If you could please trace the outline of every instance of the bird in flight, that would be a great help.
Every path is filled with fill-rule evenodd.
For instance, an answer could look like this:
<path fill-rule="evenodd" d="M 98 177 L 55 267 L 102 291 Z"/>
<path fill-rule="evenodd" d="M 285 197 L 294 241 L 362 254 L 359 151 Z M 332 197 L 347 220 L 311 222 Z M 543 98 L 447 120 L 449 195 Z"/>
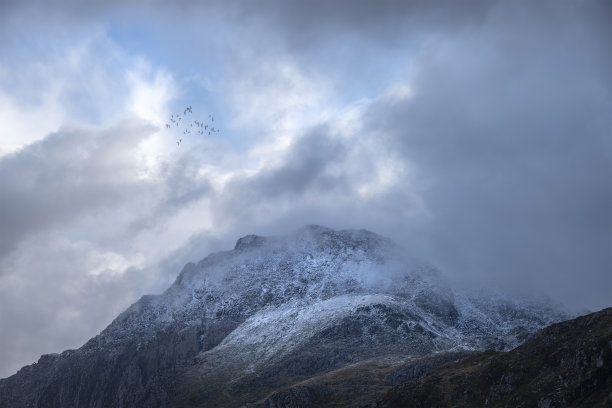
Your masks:
<path fill-rule="evenodd" d="M 208 114 L 209 123 L 205 123 L 205 121 L 196 120 L 190 121 L 187 127 L 187 120 L 184 125 L 185 127 L 182 133 L 184 135 L 191 134 L 193 130 L 189 130 L 195 126 L 197 128 L 197 134 L 202 135 L 208 133 L 209 136 L 214 133 L 220 132 L 219 128 L 216 128 L 211 125 L 214 120 L 213 114 Z M 166 123 L 166 129 L 172 129 L 172 123 L 176 127 L 178 127 L 180 122 L 182 122 L 182 119 L 186 118 L 188 114 L 193 114 L 193 110 L 192 106 L 188 106 L 183 109 L 183 114 L 172 114 L 168 123 Z M 176 141 L 178 148 L 182 142 L 182 137 Z"/>

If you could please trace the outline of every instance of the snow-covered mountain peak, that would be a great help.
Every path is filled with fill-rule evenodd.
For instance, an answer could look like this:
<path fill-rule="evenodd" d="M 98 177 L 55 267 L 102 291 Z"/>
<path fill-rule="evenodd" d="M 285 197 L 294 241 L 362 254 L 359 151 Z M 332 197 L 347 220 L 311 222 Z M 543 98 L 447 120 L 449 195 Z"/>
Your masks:
<path fill-rule="evenodd" d="M 79 384 L 108 399 L 95 406 L 166 406 L 177 383 L 204 399 L 189 406 L 213 406 L 215 399 L 244 388 L 259 389 L 265 378 L 301 378 L 363 360 L 387 355 L 414 356 L 447 351 L 507 349 L 519 344 L 536 330 L 565 317 L 542 302 L 513 299 L 500 294 L 459 291 L 449 285 L 440 271 L 410 255 L 408 251 L 386 238 L 366 230 L 334 230 L 319 226 L 306 226 L 288 235 L 267 237 L 248 235 L 238 239 L 233 249 L 210 254 L 197 263 L 187 263 L 171 286 L 162 294 L 144 296 L 122 313 L 101 333 L 80 349 L 41 359 L 38 365 L 21 373 L 35 384 L 50 376 L 59 384 Z M 59 386 L 49 388 L 68 398 L 78 398 Z M 113 384 L 121 384 L 123 391 L 118 394 Z M 61 367 L 71 367 L 66 375 Z"/>
<path fill-rule="evenodd" d="M 532 305 L 524 307 L 498 295 L 488 297 L 489 301 L 452 289 L 438 270 L 411 257 L 391 240 L 366 230 L 348 230 L 338 231 L 319 226 L 306 226 L 286 236 L 263 237 L 255 235 L 247 235 L 238 240 L 234 249 L 211 254 L 196 264 L 192 263 L 185 266 L 172 286 L 161 295 L 144 297 L 116 319 L 102 335 L 108 338 L 124 337 L 136 332 L 140 336 L 153 335 L 161 327 L 169 325 L 211 324 L 220 319 L 238 324 L 257 314 L 286 307 L 315 308 L 317 304 L 342 296 L 385 295 L 397 302 L 403 302 L 403 308 L 413 309 L 412 315 L 427 315 L 445 325 L 464 332 L 472 330 L 480 336 L 506 336 L 512 329 L 511 316 L 528 316 L 521 324 L 527 324 L 530 330 L 549 322 L 552 318 L 540 318 L 535 310 L 545 310 Z"/>

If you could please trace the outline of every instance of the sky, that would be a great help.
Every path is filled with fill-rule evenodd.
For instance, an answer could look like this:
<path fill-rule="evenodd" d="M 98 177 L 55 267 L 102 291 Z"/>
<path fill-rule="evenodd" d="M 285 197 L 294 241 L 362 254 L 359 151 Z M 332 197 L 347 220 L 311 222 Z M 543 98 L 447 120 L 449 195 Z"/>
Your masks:
<path fill-rule="evenodd" d="M 239 236 L 284 234 L 310 223 L 338 229 L 365 228 L 389 237 L 432 264 L 458 284 L 495 287 L 549 298 L 574 309 L 595 310 L 612 305 L 612 46 L 612 4 L 608 1 L 381 1 L 367 0 L 141 1 L 7 0 L 0 2 L 0 204 L 0 379 L 37 360 L 40 355 L 78 347 L 102 330 L 115 316 L 144 294 L 159 293 L 170 285 L 186 262 L 200 260 L 213 251 L 231 249 Z M 183 135 L 178 128 L 167 129 L 166 122 L 191 105 L 194 119 L 207 120 L 212 114 L 219 133 Z"/>

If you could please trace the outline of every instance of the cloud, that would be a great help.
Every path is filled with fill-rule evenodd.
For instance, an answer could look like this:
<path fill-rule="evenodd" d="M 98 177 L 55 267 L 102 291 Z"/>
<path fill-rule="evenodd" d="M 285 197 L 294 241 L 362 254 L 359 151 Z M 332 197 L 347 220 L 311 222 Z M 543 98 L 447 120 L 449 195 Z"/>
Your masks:
<path fill-rule="evenodd" d="M 147 136 L 151 129 L 140 123 L 132 122 L 104 132 L 93 132 L 65 129 L 0 160 L 0 189 L 3 193 L 3 205 L 0 211 L 0 219 L 4 227 L 0 247 L 0 256 L 6 255 L 11 248 L 29 234 L 46 227 L 67 223 L 84 212 L 94 211 L 116 202 L 131 191 L 136 192 L 140 184 L 137 177 L 137 158 L 130 154 L 135 145 Z"/>
<path fill-rule="evenodd" d="M 65 229 L 31 234 L 26 240 L 21 242 L 21 249 L 0 260 L 0 269 L 11 273 L 0 276 L 0 342 L 7 351 L 0 354 L 0 364 L 3 368 L 2 374 L 8 375 L 27 363 L 35 362 L 42 353 L 51 353 L 79 346 L 111 320 L 139 296 L 140 286 L 157 273 L 155 269 L 143 268 L 143 255 L 132 251 L 126 255 L 102 248 L 87 240 L 77 240 L 66 236 Z"/>
<path fill-rule="evenodd" d="M 612 104 L 599 54 L 606 41 L 583 20 L 568 22 L 564 13 L 544 22 L 531 15 L 515 17 L 512 24 L 498 24 L 504 7 L 471 33 L 436 40 L 418 57 L 418 72 L 411 81 L 414 94 L 411 99 L 394 104 L 380 103 L 371 106 L 368 125 L 389 135 L 391 142 L 414 167 L 423 186 L 422 195 L 425 205 L 434 218 L 427 228 L 427 243 L 421 248 L 447 272 L 464 279 L 522 289 L 533 288 L 573 304 L 604 306 L 609 299 L 607 291 L 598 289 L 595 281 L 610 287 L 612 228 L 612 168 L 609 138 L 612 128 L 608 113 Z"/>
<path fill-rule="evenodd" d="M 598 308 L 608 304 L 612 256 L 611 169 L 609 69 L 604 31 L 608 31 L 596 17 L 597 6 L 547 3 L 534 8 L 499 3 L 468 29 L 452 32 L 434 30 L 412 58 L 410 74 L 395 87 L 409 92 L 383 92 L 379 97 L 362 102 L 349 136 L 337 137 L 334 125 L 343 121 L 337 113 L 290 143 L 276 165 L 243 177 L 234 178 L 218 197 L 217 218 L 228 220 L 222 227 L 227 231 L 251 228 L 249 232 L 278 231 L 311 222 L 340 227 L 368 227 L 387 234 L 421 253 L 457 280 L 546 295 L 574 306 Z"/>
<path fill-rule="evenodd" d="M 34 361 L 43 352 L 52 352 L 78 346 L 101 330 L 122 310 L 144 293 L 162 291 L 175 277 L 178 263 L 185 261 L 166 260 L 196 232 L 202 232 L 202 225 L 184 214 L 191 204 L 209 193 L 208 181 L 198 176 L 196 155 L 170 156 L 159 163 L 154 172 L 149 171 L 146 149 L 142 149 L 142 144 L 156 135 L 157 129 L 141 118 L 125 119 L 106 129 L 67 127 L 0 159 L 0 189 L 3 199 L 0 208 L 0 222 L 3 226 L 0 242 L 0 292 L 2 316 L 0 320 L 1 341 L 5 352 L 0 353 L 0 361 L 6 375 L 25 363 Z"/>
<path fill-rule="evenodd" d="M 402 42 L 407 36 L 423 30 L 455 28 L 465 25 L 472 25 L 479 22 L 484 17 L 491 6 L 491 2 L 477 0 L 464 2 L 460 5 L 452 1 L 442 1 L 434 5 L 427 1 L 391 1 L 382 3 L 371 0 L 339 1 L 332 5 L 325 1 L 316 0 L 306 4 L 299 1 L 278 2 L 280 1 L 243 2 L 241 11 L 248 16 L 256 15 L 267 23 L 278 25 L 288 40 L 292 47 L 318 47 L 329 38 L 338 35 L 344 37 L 359 36 L 366 40 L 370 39 L 386 46 L 397 45 L 396 41 Z"/>
<path fill-rule="evenodd" d="M 155 67 L 142 58 L 128 56 L 96 26 L 80 38 L 72 38 L 36 33 L 23 40 L 39 51 L 27 56 L 18 46 L 2 48 L 6 58 L 0 78 L 0 117 L 4 120 L 0 137 L 0 225 L 0 295 L 2 299 L 0 325 L 2 350 L 0 357 L 1 375 L 8 375 L 22 365 L 36 360 L 40 354 L 78 346 L 98 332 L 122 310 L 139 297 L 143 288 L 148 292 L 160 291 L 174 279 L 175 269 L 168 276 L 162 267 L 165 257 L 188 239 L 191 232 L 163 238 L 164 221 L 189 204 L 187 197 L 206 194 L 206 185 L 189 166 L 194 160 L 180 160 L 181 152 L 176 149 L 174 134 L 160 131 L 159 122 L 164 119 L 176 88 L 173 77 L 164 69 Z"/>
<path fill-rule="evenodd" d="M 142 57 L 128 55 L 98 27 L 94 27 L 76 39 L 64 33 L 51 36 L 26 34 L 17 43 L 3 49 L 0 53 L 7 62 L 0 73 L 0 118 L 3 124 L 3 131 L 0 135 L 0 155 L 16 151 L 27 144 L 40 140 L 66 123 L 95 126 L 107 125 L 130 115 L 146 119 L 157 125 L 166 117 L 169 102 L 176 97 L 177 87 L 172 76 L 162 68 L 154 68 Z M 32 59 L 31 53 L 37 56 Z"/>

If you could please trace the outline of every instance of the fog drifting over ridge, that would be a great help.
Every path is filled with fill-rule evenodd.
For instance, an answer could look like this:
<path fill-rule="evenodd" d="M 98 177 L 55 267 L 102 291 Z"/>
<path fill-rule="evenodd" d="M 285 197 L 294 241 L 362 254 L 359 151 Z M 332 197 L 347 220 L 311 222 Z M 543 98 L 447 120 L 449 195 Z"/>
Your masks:
<path fill-rule="evenodd" d="M 309 223 L 336 228 L 365 228 L 390 237 L 458 281 L 547 295 L 572 307 L 596 309 L 611 305 L 612 272 L 612 53 L 610 49 L 612 6 L 607 2 L 465 2 L 460 9 L 455 2 L 307 2 L 243 2 L 228 6 L 222 2 L 136 3 L 127 7 L 110 0 L 93 6 L 71 1 L 2 3 L 0 87 L 0 300 L 0 376 L 5 376 L 42 354 L 79 346 L 141 295 L 164 290 L 186 262 L 199 260 L 213 250 L 230 249 L 240 235 L 284 234 Z M 214 113 L 223 131 L 214 138 L 186 138 L 180 149 L 164 127 L 168 117 L 189 105 L 202 114 Z"/>

